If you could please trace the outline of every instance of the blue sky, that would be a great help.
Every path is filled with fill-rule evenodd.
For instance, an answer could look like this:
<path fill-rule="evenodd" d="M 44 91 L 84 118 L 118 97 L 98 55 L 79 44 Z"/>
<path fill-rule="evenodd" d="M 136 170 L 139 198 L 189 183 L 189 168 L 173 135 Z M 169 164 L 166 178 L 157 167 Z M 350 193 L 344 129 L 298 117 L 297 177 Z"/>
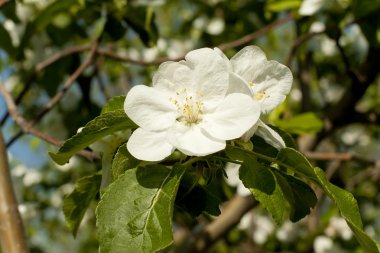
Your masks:
<path fill-rule="evenodd" d="M 28 167 L 32 167 L 37 168 L 41 167 L 47 160 L 48 158 L 46 147 L 43 142 L 36 145 L 36 147 L 31 148 L 30 142 L 36 137 L 30 136 L 25 135 L 17 141 L 10 147 L 9 151 L 14 159 L 24 164 Z M 10 129 L 13 123 L 12 119 L 8 119 L 5 125 L 2 130 L 6 141 L 10 139 L 12 131 Z M 0 96 L 0 117 L 2 118 L 6 111 L 6 105 L 2 96 Z"/>

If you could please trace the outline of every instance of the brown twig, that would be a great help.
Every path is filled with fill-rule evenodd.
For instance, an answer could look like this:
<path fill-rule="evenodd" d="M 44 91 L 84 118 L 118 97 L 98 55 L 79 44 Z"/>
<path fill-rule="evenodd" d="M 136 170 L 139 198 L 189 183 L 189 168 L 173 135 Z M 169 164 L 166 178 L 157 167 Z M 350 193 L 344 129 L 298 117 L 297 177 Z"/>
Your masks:
<path fill-rule="evenodd" d="M 268 33 L 269 32 L 275 28 L 282 25 L 291 20 L 292 20 L 293 16 L 289 13 L 288 15 L 271 23 L 252 33 L 244 36 L 236 40 L 226 43 L 221 44 L 217 47 L 221 49 L 222 51 L 244 45 L 250 42 L 264 34 Z"/>
<path fill-rule="evenodd" d="M 2 93 L 8 109 L 8 111 L 16 124 L 21 128 L 23 133 L 31 134 L 47 142 L 56 146 L 61 146 L 64 142 L 54 137 L 40 131 L 34 127 L 31 123 L 27 121 L 20 115 L 18 111 L 15 103 L 10 93 L 5 89 L 4 85 L 0 82 L 0 92 Z M 81 150 L 78 154 L 86 158 L 87 159 L 92 161 L 99 158 L 95 153 L 85 150 Z"/>
<path fill-rule="evenodd" d="M 333 153 L 315 152 L 305 152 L 306 157 L 312 160 L 339 160 L 344 161 L 351 160 L 355 157 L 351 154 L 347 153 Z"/>
<path fill-rule="evenodd" d="M 257 203 L 252 196 L 243 197 L 238 195 L 231 199 L 227 205 L 223 210 L 221 215 L 216 219 L 199 232 L 188 238 L 183 248 L 182 248 L 177 252 L 192 253 L 199 253 L 204 252 L 229 231 L 238 223 L 244 215 L 246 213 L 254 207 Z"/>
<path fill-rule="evenodd" d="M 6 150 L 1 128 L 0 129 L 0 237 L 1 247 L 3 252 L 12 253 L 27 253 L 29 252 L 25 236 L 24 231 L 22 220 L 20 214 L 18 210 L 18 206 L 12 184 L 8 162 Z"/>
<path fill-rule="evenodd" d="M 291 14 L 290 14 L 282 18 L 277 20 L 270 24 L 269 24 L 254 32 L 246 35 L 240 38 L 230 42 L 221 44 L 216 46 L 223 51 L 233 48 L 241 46 L 246 44 L 279 26 L 284 24 L 293 18 Z M 166 61 L 178 61 L 184 59 L 184 55 L 176 58 L 161 57 L 151 61 L 139 60 L 132 59 L 126 56 L 121 55 L 107 48 L 99 48 L 97 51 L 98 54 L 120 61 L 134 64 L 143 65 L 155 65 L 160 64 Z"/>
<path fill-rule="evenodd" d="M 31 87 L 33 83 L 33 81 L 36 77 L 38 73 L 45 69 L 47 67 L 53 64 L 57 61 L 72 54 L 82 52 L 87 50 L 91 48 L 91 47 L 90 43 L 89 45 L 83 45 L 71 47 L 58 52 L 41 62 L 36 65 L 35 70 L 32 74 L 31 73 L 27 79 L 26 84 L 17 96 L 15 100 L 16 105 L 19 104 L 22 99 Z M 3 117 L 0 122 L 0 125 L 3 125 L 7 119 L 9 115 L 8 111 Z"/>
<path fill-rule="evenodd" d="M 65 57 L 71 55 L 75 53 L 83 52 L 90 49 L 91 48 L 91 44 L 87 44 L 89 45 L 83 45 L 71 47 L 58 52 L 41 62 L 37 64 L 35 68 L 35 72 L 39 72 L 46 68 L 48 66 Z"/>
<path fill-rule="evenodd" d="M 291 64 L 293 59 L 297 52 L 300 46 L 307 41 L 317 35 L 323 34 L 326 31 L 321 31 L 319 32 L 311 32 L 305 33 L 296 38 L 292 45 L 289 55 L 286 62 L 286 65 L 290 67 Z"/>
<path fill-rule="evenodd" d="M 160 64 L 166 61 L 178 61 L 184 59 L 184 56 L 179 57 L 175 58 L 162 57 L 151 61 L 139 60 L 132 59 L 126 56 L 121 55 L 107 48 L 99 48 L 97 51 L 98 54 L 104 56 L 120 61 L 139 65 L 155 65 Z"/>
<path fill-rule="evenodd" d="M 99 58 L 96 62 L 95 67 L 96 65 L 95 74 L 96 78 L 98 82 L 99 87 L 105 99 L 108 101 L 111 97 L 109 93 L 106 88 L 106 86 L 103 80 L 101 72 L 101 67 L 104 62 L 104 57 L 99 57 Z"/>
<path fill-rule="evenodd" d="M 99 44 L 97 40 L 91 47 L 91 49 L 89 55 L 86 59 L 66 81 L 64 85 L 62 90 L 55 95 L 46 105 L 42 110 L 35 118 L 34 120 L 30 122 L 30 125 L 33 126 L 39 122 L 59 101 L 63 98 L 69 88 L 73 85 L 75 80 L 82 74 L 87 67 L 91 65 L 97 49 Z M 14 143 L 18 138 L 22 136 L 23 132 L 21 131 L 20 131 L 12 138 L 11 139 L 7 144 L 8 147 Z"/>

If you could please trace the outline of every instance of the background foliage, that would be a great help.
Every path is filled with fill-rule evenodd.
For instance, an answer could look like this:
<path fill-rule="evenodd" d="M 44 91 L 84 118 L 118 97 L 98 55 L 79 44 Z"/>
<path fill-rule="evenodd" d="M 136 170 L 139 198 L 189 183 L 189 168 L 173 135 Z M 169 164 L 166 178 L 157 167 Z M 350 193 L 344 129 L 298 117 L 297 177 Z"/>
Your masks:
<path fill-rule="evenodd" d="M 115 0 L 111 1 L 93 0 L 41 1 L 26 0 L 0 2 L 0 64 L 2 81 L 17 103 L 17 111 L 39 131 L 47 135 L 47 140 L 56 144 L 74 134 L 89 121 L 101 113 L 101 108 L 110 97 L 126 94 L 130 87 L 137 84 L 150 84 L 151 77 L 160 62 L 170 59 L 179 59 L 188 51 L 196 48 L 218 46 L 230 56 L 249 43 L 262 47 L 267 56 L 289 66 L 295 78 L 290 96 L 284 104 L 269 115 L 267 121 L 291 133 L 296 139 L 298 147 L 313 161 L 314 165 L 324 169 L 329 179 L 335 184 L 352 192 L 358 201 L 366 231 L 380 242 L 380 183 L 380 127 L 380 85 L 378 77 L 380 56 L 379 1 L 365 0 L 303 1 L 299 0 L 235 1 L 212 0 L 206 1 Z M 62 208 L 64 196 L 72 191 L 77 180 L 85 176 L 93 175 L 91 180 L 97 180 L 96 173 L 101 167 L 100 161 L 92 163 L 80 156 L 72 158 L 68 164 L 58 167 L 48 158 L 48 151 L 55 151 L 56 147 L 33 135 L 24 135 L 17 120 L 8 117 L 5 102 L 0 98 L 0 119 L 12 158 L 12 173 L 32 252 L 96 252 L 98 247 L 94 214 L 95 202 L 90 203 L 75 240 L 65 224 Z M 287 222 L 277 227 L 265 210 L 258 206 L 245 216 L 238 227 L 226 232 L 223 239 L 212 248 L 211 252 L 272 252 L 362 252 L 356 241 L 338 217 L 337 211 L 321 192 L 317 192 L 318 204 L 308 217 L 294 224 Z M 201 215 L 195 221 L 182 211 L 187 208 L 178 202 L 175 211 L 175 240 L 210 222 L 210 215 Z M 222 175 L 216 175 L 217 179 L 210 187 L 221 200 L 227 200 L 234 195 L 236 189 L 225 182 Z"/>

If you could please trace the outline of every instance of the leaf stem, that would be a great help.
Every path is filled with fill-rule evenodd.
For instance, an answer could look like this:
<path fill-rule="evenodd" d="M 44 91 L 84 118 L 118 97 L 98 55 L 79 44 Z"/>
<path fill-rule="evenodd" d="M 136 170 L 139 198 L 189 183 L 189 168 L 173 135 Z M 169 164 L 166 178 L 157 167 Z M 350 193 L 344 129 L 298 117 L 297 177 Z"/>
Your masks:
<path fill-rule="evenodd" d="M 244 163 L 236 160 L 234 160 L 218 156 L 214 156 L 214 158 L 219 160 L 232 163 L 238 164 L 240 165 Z"/>
<path fill-rule="evenodd" d="M 196 162 L 203 160 L 204 160 L 204 157 L 193 157 L 191 158 L 187 161 L 181 164 L 182 165 L 186 167 L 191 165 Z"/>

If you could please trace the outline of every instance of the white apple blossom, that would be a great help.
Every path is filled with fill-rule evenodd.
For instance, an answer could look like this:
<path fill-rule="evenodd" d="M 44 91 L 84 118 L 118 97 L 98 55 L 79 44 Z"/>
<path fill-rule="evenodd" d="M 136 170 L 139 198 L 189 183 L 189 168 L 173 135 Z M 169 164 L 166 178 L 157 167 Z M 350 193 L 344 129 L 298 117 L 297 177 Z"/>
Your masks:
<path fill-rule="evenodd" d="M 258 46 L 247 46 L 241 50 L 229 60 L 220 49 L 215 49 L 224 59 L 230 72 L 230 85 L 228 93 L 234 93 L 238 92 L 252 96 L 257 101 L 261 104 L 261 113 L 268 113 L 283 102 L 290 91 L 293 79 L 292 73 L 289 68 L 273 60 L 268 61 L 263 51 Z M 259 120 L 253 127 L 242 136 L 243 140 L 247 141 L 255 134 L 263 138 L 268 143 L 278 149 L 284 148 L 286 146 L 280 135 L 269 127 L 263 121 Z"/>
<path fill-rule="evenodd" d="M 284 101 L 291 88 L 293 77 L 289 68 L 273 60 L 268 61 L 263 51 L 258 46 L 247 46 L 241 50 L 230 59 L 232 71 L 235 75 L 235 79 L 241 79 L 248 87 L 253 98 L 261 104 L 261 111 L 265 114 L 271 111 Z M 241 88 L 241 92 L 246 93 L 246 87 Z M 238 82 L 235 82 L 235 89 L 239 89 Z"/>
<path fill-rule="evenodd" d="M 260 104 L 247 94 L 239 93 L 228 94 L 229 84 L 229 70 L 225 60 L 218 51 L 207 48 L 202 48 L 188 53 L 184 61 L 162 63 L 153 78 L 153 83 L 152 87 L 141 85 L 134 86 L 127 95 L 124 105 L 125 112 L 139 127 L 132 134 L 127 144 L 128 151 L 138 159 L 149 161 L 158 161 L 168 157 L 176 148 L 187 155 L 196 156 L 203 156 L 225 149 L 226 140 L 239 138 L 256 123 L 260 115 Z"/>

